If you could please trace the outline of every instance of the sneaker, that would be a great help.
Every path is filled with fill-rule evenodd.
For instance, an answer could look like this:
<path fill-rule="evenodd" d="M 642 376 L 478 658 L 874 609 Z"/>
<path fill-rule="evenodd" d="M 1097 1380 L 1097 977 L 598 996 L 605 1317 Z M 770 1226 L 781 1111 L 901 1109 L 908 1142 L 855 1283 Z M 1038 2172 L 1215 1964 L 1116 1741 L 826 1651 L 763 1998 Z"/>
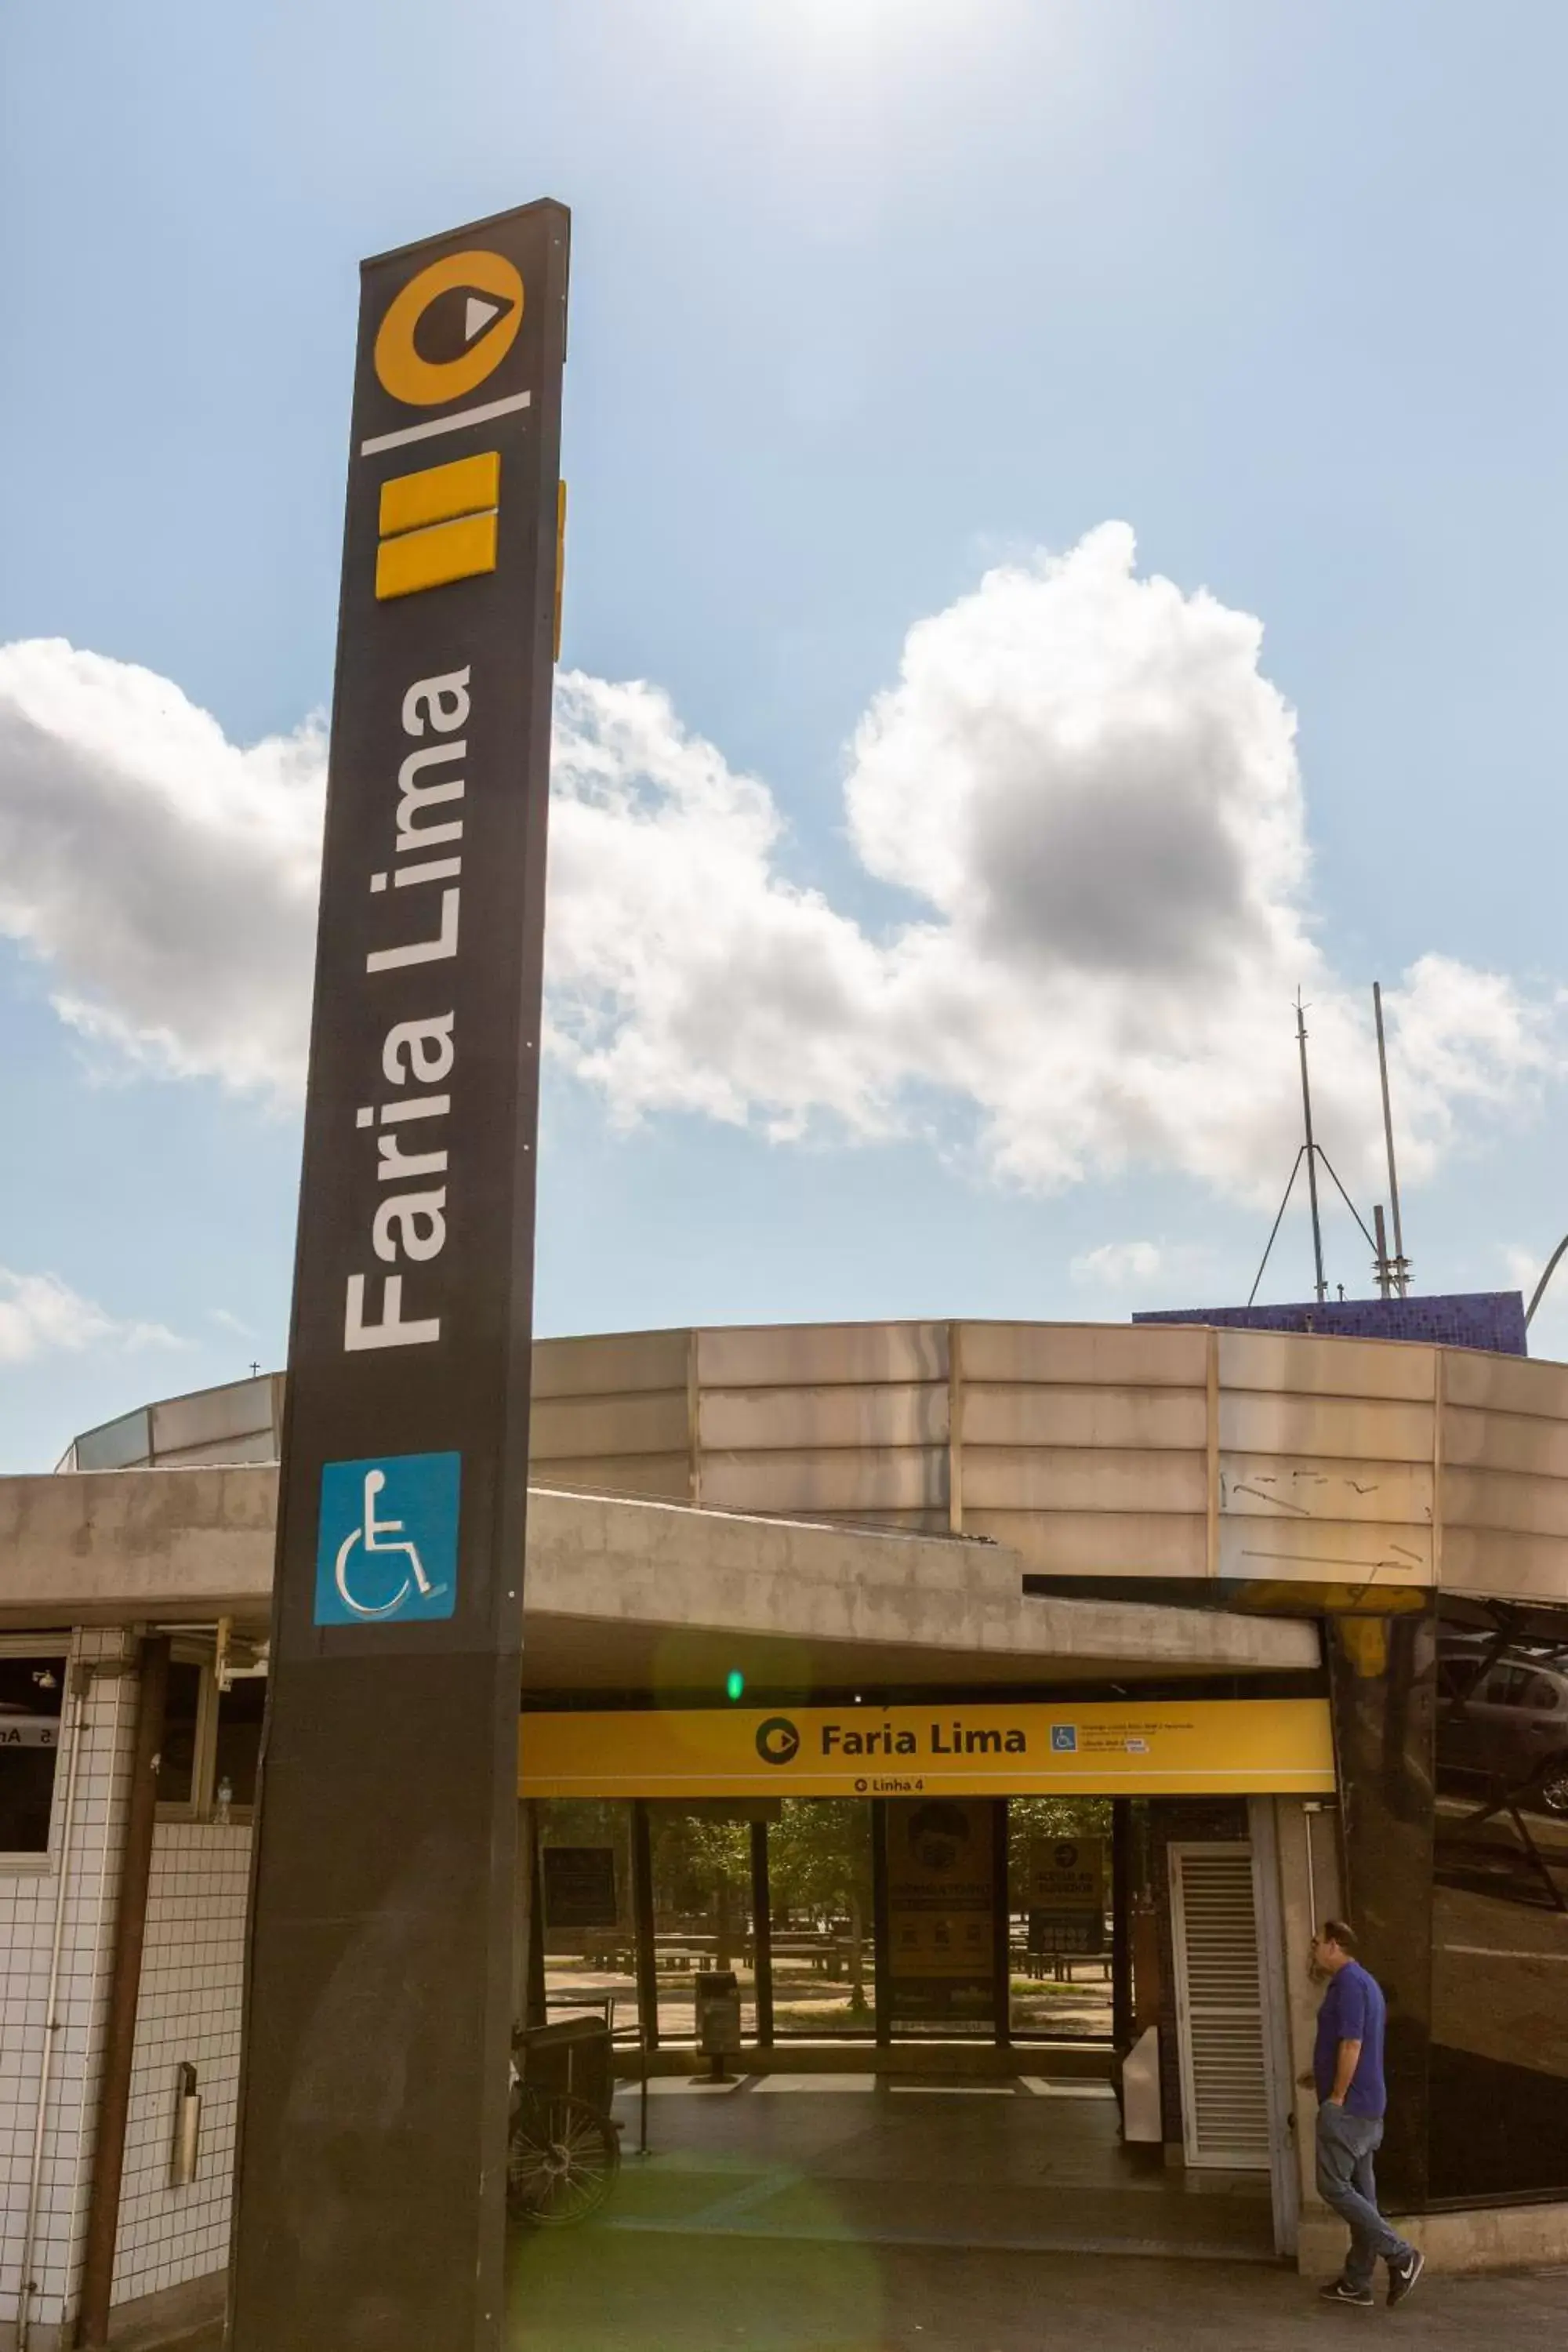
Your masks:
<path fill-rule="evenodd" d="M 1403 2301 L 1418 2283 L 1425 2267 L 1425 2255 L 1414 2248 L 1404 2261 L 1389 2264 L 1390 2282 L 1387 2298 L 1388 2305 L 1393 2306 Z"/>
<path fill-rule="evenodd" d="M 1319 2289 L 1320 2298 L 1331 2303 L 1351 2305 L 1363 2307 L 1373 2307 L 1375 2299 L 1370 2288 L 1358 2288 L 1341 2277 Z"/>

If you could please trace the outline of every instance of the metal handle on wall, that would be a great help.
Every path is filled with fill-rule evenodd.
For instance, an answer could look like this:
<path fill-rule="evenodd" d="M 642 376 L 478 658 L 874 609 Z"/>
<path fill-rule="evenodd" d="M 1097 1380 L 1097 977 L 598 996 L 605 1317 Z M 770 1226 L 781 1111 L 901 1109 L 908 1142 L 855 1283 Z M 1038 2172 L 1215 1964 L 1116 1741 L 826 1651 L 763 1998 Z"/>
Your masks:
<path fill-rule="evenodd" d="M 171 2185 L 176 2188 L 189 2187 L 194 2180 L 197 2170 L 202 2099 L 197 2088 L 197 2071 L 191 2062 L 181 2062 L 177 2070 L 174 2137 L 171 2171 Z"/>

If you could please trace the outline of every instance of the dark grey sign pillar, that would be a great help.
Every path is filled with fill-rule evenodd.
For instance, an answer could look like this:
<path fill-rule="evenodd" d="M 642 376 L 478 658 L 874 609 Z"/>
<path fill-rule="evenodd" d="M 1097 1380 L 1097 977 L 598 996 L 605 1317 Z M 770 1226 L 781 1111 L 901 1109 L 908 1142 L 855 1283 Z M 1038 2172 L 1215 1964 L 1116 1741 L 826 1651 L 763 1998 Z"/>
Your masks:
<path fill-rule="evenodd" d="M 229 2342 L 237 2352 L 488 2352 L 503 2342 L 502 2269 L 545 833 L 558 551 L 559 433 L 570 221 L 563 207 L 542 202 L 364 265 L 281 1489 L 273 1648 L 253 1895 Z"/>

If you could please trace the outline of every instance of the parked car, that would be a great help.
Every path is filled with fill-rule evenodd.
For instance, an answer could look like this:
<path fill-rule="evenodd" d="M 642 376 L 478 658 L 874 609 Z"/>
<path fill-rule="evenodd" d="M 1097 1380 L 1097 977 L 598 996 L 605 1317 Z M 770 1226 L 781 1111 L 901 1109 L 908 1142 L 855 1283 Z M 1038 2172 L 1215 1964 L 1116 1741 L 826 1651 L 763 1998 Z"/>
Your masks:
<path fill-rule="evenodd" d="M 1478 1634 L 1449 1636 L 1440 1644 L 1438 1664 L 1437 1770 L 1440 1783 L 1452 1777 L 1526 1796 L 1552 1813 L 1568 1816 L 1568 1672 L 1557 1664 L 1537 1663 L 1513 1650 L 1498 1656 L 1495 1637 Z"/>

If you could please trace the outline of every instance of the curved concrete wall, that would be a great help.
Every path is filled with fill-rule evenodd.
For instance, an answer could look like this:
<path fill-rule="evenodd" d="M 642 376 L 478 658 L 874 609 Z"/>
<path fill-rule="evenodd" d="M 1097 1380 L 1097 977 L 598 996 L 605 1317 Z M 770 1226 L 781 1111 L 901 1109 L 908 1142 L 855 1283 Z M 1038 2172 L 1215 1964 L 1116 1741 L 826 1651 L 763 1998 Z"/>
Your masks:
<path fill-rule="evenodd" d="M 536 1346 L 531 1479 L 537 1486 L 699 1502 L 732 1510 L 858 1520 L 997 1538 L 1037 1572 L 1067 1577 L 1244 1580 L 1258 1584 L 1442 1588 L 1499 1597 L 1568 1601 L 1568 1366 L 1426 1345 L 1190 1327 L 925 1321 L 643 1332 L 545 1340 Z M 275 1432 L 282 1383 L 262 1380 L 157 1406 L 79 1440 L 66 1464 L 89 1469 L 111 1436 L 118 1468 L 140 1417 L 160 1464 L 259 1457 L 276 1440 L 258 1427 L 265 1396 Z"/>
<path fill-rule="evenodd" d="M 866 1519 L 997 1538 L 1037 1571 L 1053 1575 L 1442 1587 L 1499 1596 L 1568 1600 L 1568 1366 L 1402 1343 L 1177 1327 L 927 1322 L 641 1333 L 547 1341 L 535 1350 L 534 1483 L 672 1496 L 734 1509 Z"/>

